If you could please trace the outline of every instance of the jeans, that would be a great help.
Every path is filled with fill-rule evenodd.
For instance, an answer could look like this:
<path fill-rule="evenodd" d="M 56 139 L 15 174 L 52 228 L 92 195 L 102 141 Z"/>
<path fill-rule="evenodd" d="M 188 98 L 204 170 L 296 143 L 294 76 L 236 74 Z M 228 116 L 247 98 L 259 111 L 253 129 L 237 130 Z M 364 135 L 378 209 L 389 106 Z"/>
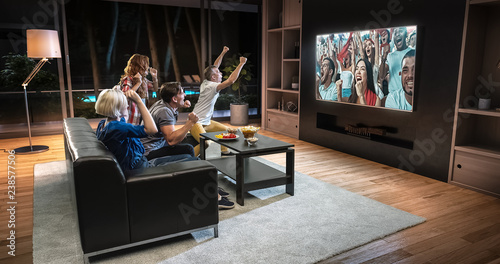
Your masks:
<path fill-rule="evenodd" d="M 174 155 L 187 154 L 191 156 L 191 157 L 195 157 L 195 154 L 193 146 L 189 144 L 185 143 L 179 143 L 179 144 L 171 146 L 165 146 L 159 149 L 151 151 L 146 157 L 149 160 L 162 157 Z"/>
<path fill-rule="evenodd" d="M 142 158 L 136 165 L 133 169 L 139 169 L 151 167 L 162 166 L 167 165 L 171 163 L 189 161 L 195 160 L 199 160 L 199 158 L 191 156 L 192 155 L 186 154 L 180 154 L 178 155 L 174 155 L 155 158 L 148 161 L 146 157 L 144 155 Z"/>
<path fill-rule="evenodd" d="M 188 154 L 178 154 L 180 155 L 175 155 L 160 157 L 153 159 L 149 160 L 148 163 L 148 167 L 164 166 L 165 165 L 176 162 L 183 162 L 185 161 L 200 160 L 196 157 L 194 157 Z"/>

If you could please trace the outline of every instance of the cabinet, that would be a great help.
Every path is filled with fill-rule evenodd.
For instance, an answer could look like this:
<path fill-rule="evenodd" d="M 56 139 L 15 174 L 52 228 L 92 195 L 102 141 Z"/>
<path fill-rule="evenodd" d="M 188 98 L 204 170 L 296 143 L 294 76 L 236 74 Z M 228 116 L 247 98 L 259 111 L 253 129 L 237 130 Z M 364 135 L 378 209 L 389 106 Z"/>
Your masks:
<path fill-rule="evenodd" d="M 500 15 L 500 0 L 470 0 L 467 4 L 464 25 L 461 59 L 459 70 L 459 78 L 455 110 L 450 164 L 448 182 L 495 196 L 500 197 L 500 111 L 494 110 L 500 107 L 500 70 L 499 66 L 500 52 L 498 45 L 500 41 Z M 478 110 L 478 96 L 485 93 L 490 93 L 491 101 L 491 110 Z"/>
<path fill-rule="evenodd" d="M 302 0 L 263 0 L 263 22 L 262 83 L 264 88 L 262 92 L 263 101 L 262 106 L 263 119 L 261 124 L 264 129 L 283 134 L 296 138 L 300 137 L 299 136 L 300 92 L 300 68 L 301 63 L 300 56 L 301 38 L 302 4 Z"/>

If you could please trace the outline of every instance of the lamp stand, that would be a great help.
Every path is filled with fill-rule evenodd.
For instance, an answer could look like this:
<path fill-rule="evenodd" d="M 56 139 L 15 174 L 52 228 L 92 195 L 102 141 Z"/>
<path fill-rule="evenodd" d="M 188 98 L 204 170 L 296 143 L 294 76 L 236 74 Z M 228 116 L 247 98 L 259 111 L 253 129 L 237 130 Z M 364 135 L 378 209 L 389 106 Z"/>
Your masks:
<path fill-rule="evenodd" d="M 26 110 L 27 121 L 29 137 L 29 141 L 30 145 L 28 146 L 21 147 L 14 149 L 15 153 L 18 154 L 31 154 L 43 152 L 49 150 L 49 147 L 44 145 L 32 145 L 31 136 L 31 130 L 29 112 L 27 96 L 27 88 L 26 88 L 28 84 L 48 60 L 47 58 L 43 58 L 35 67 L 30 74 L 23 83 L 22 85 L 24 89 L 25 104 Z"/>

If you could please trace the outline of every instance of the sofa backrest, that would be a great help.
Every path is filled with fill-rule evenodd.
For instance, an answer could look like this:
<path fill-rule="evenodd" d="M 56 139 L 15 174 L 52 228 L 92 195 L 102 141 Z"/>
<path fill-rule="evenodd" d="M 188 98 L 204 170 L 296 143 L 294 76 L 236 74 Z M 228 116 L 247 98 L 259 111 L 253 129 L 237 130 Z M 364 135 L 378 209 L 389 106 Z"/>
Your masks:
<path fill-rule="evenodd" d="M 65 145 L 68 163 L 71 168 L 67 171 L 72 171 L 70 180 L 74 185 L 74 192 L 77 204 L 81 240 L 84 252 L 91 252 L 106 248 L 118 246 L 129 243 L 130 239 L 128 218 L 126 180 L 124 175 L 115 157 L 97 138 L 87 119 L 83 118 L 66 118 L 63 125 Z"/>

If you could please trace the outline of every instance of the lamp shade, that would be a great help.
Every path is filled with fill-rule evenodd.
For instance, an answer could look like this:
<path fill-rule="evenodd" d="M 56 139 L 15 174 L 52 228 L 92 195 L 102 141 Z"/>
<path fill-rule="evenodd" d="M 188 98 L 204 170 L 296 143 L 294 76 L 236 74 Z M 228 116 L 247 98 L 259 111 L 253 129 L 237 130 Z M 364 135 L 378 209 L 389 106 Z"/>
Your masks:
<path fill-rule="evenodd" d="M 58 33 L 56 30 L 46 30 L 30 29 L 26 31 L 27 43 L 27 56 L 31 58 L 61 58 L 61 54 L 59 42 Z"/>

